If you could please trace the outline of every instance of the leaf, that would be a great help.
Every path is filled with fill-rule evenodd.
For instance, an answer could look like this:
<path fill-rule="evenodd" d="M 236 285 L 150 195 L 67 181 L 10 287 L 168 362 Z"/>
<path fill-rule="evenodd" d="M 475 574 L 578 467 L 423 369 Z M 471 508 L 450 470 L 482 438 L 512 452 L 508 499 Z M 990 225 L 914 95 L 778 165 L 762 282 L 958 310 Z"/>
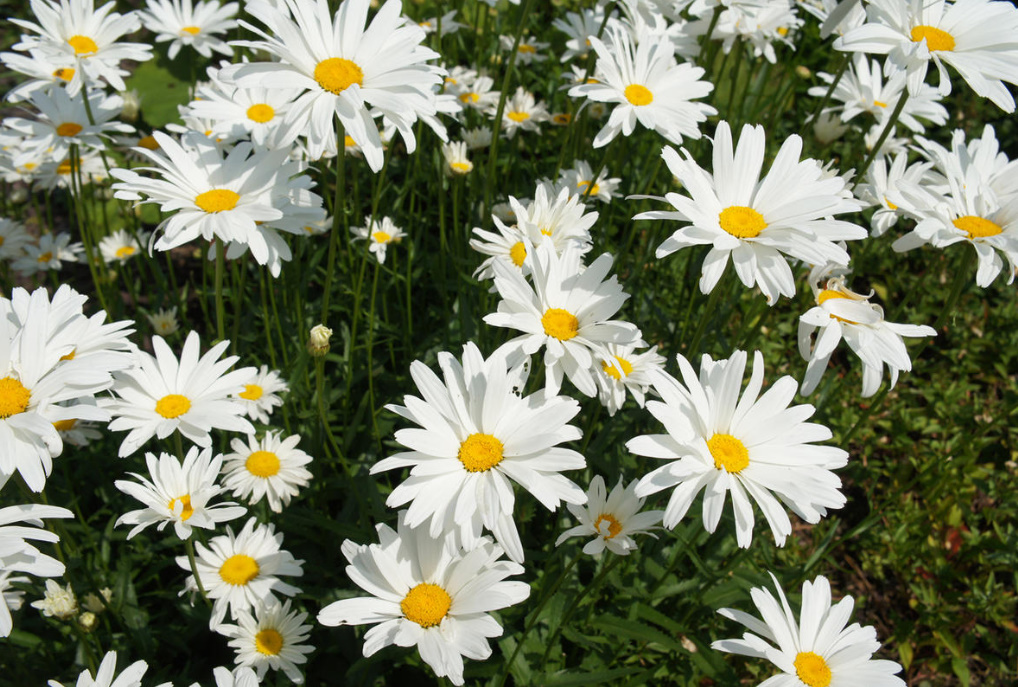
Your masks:
<path fill-rule="evenodd" d="M 587 685 L 600 684 L 620 678 L 632 675 L 643 670 L 637 667 L 632 667 L 603 671 L 598 671 L 586 673 L 578 673 L 570 671 L 563 671 L 555 675 L 548 675 L 541 684 L 551 687 L 581 687 Z"/>
<path fill-rule="evenodd" d="M 681 645 L 674 639 L 653 627 L 635 621 L 627 620 L 606 614 L 595 618 L 591 624 L 595 627 L 632 640 L 658 644 L 675 651 L 683 650 Z"/>
<path fill-rule="evenodd" d="M 137 91 L 140 97 L 145 121 L 154 128 L 160 128 L 171 122 L 179 121 L 178 105 L 186 104 L 190 100 L 189 85 L 176 78 L 166 69 L 157 65 L 154 61 L 148 61 L 139 66 L 126 83 L 128 89 Z"/>

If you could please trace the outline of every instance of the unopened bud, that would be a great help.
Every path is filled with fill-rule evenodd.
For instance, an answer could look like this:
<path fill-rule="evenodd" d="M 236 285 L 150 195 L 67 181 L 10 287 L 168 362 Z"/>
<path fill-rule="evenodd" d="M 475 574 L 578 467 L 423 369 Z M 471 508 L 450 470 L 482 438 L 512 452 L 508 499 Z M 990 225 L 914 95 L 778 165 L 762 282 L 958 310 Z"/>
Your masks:
<path fill-rule="evenodd" d="M 82 613 L 78 616 L 77 621 L 82 630 L 89 633 L 95 630 L 98 624 L 98 619 L 96 614 L 89 611 L 87 611 Z"/>
<path fill-rule="evenodd" d="M 124 121 L 130 123 L 137 121 L 140 113 L 141 105 L 141 99 L 137 90 L 132 90 L 124 92 L 120 94 L 123 101 L 120 118 Z"/>
<path fill-rule="evenodd" d="M 318 324 L 311 329 L 307 345 L 307 349 L 310 355 L 317 357 L 325 356 L 330 349 L 330 340 L 333 330 L 321 324 Z"/>
<path fill-rule="evenodd" d="M 795 67 L 795 74 L 801 78 L 806 79 L 811 78 L 812 74 L 811 70 L 807 66 L 803 65 L 799 65 Z"/>

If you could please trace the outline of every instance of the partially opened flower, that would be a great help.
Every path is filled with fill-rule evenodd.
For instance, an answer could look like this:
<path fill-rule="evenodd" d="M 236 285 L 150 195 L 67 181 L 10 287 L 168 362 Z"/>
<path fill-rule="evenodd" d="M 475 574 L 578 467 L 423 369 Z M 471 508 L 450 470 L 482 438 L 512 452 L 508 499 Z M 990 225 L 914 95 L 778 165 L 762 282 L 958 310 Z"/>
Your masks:
<path fill-rule="evenodd" d="M 624 405 L 627 392 L 631 395 L 640 407 L 644 406 L 646 394 L 658 372 L 662 370 L 665 361 L 664 357 L 658 354 L 656 346 L 644 351 L 638 351 L 638 346 L 631 344 L 607 344 L 607 356 L 595 361 L 595 372 L 598 385 L 598 398 L 612 416 Z"/>
<path fill-rule="evenodd" d="M 591 482 L 587 494 L 587 503 L 582 505 L 568 504 L 568 509 L 581 524 L 562 533 L 556 542 L 556 547 L 573 536 L 595 537 L 584 545 L 583 552 L 589 555 L 599 554 L 605 549 L 619 555 L 627 555 L 637 547 L 632 535 L 647 533 L 662 521 L 663 512 L 658 510 L 640 512 L 646 499 L 636 496 L 636 479 L 625 487 L 621 476 L 616 486 L 607 494 L 603 477 L 596 475 Z"/>

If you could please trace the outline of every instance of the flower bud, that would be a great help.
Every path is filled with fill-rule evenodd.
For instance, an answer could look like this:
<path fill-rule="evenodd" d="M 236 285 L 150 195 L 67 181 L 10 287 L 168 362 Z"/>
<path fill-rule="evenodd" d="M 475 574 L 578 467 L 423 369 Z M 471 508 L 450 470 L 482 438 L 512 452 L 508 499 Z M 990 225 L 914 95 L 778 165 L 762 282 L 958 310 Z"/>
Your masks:
<path fill-rule="evenodd" d="M 124 91 L 120 94 L 123 101 L 120 118 L 125 122 L 132 123 L 137 121 L 140 113 L 141 105 L 141 99 L 137 90 Z"/>
<path fill-rule="evenodd" d="M 311 329 L 307 345 L 307 349 L 310 355 L 316 357 L 320 357 L 326 355 L 330 349 L 330 340 L 333 330 L 321 324 L 318 324 Z"/>
<path fill-rule="evenodd" d="M 89 611 L 87 611 L 82 613 L 78 616 L 77 621 L 82 630 L 89 633 L 95 630 L 98 624 L 98 619 L 96 614 Z"/>

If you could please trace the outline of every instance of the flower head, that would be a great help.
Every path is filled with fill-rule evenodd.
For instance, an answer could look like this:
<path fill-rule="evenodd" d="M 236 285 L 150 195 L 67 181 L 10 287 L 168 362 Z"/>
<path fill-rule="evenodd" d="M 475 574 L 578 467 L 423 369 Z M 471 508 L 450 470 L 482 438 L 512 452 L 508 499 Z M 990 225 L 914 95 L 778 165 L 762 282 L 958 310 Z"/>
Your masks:
<path fill-rule="evenodd" d="M 233 490 L 234 495 L 239 498 L 247 497 L 251 506 L 266 498 L 273 512 L 281 512 L 283 506 L 288 505 L 292 497 L 298 494 L 301 487 L 306 487 L 313 475 L 304 467 L 312 461 L 312 457 L 296 447 L 300 440 L 300 434 L 282 438 L 279 432 L 269 432 L 260 441 L 249 435 L 246 445 L 241 439 L 233 439 L 231 443 L 232 453 L 226 455 L 223 469 L 225 486 Z"/>
<path fill-rule="evenodd" d="M 562 533 L 556 542 L 557 547 L 567 539 L 577 536 L 591 536 L 595 538 L 584 545 L 583 552 L 589 555 L 597 555 L 606 549 L 618 555 L 627 555 L 637 547 L 632 535 L 647 533 L 662 521 L 663 512 L 658 510 L 639 512 L 646 500 L 635 495 L 637 481 L 632 481 L 628 486 L 624 486 L 622 476 L 611 492 L 607 493 L 603 477 L 596 475 L 591 482 L 587 494 L 587 503 L 582 505 L 568 504 L 568 509 L 581 524 Z"/>

